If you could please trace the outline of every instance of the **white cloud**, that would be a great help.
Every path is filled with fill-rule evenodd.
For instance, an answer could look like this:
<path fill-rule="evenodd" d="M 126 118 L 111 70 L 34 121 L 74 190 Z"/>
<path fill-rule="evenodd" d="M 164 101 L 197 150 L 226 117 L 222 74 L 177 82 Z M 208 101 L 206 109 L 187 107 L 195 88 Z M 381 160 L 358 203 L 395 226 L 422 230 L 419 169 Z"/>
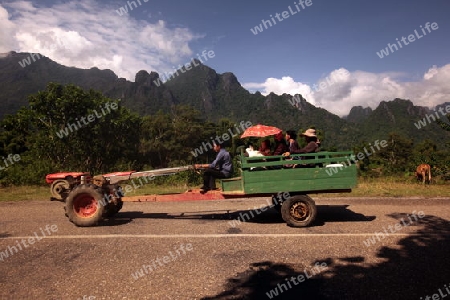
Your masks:
<path fill-rule="evenodd" d="M 316 106 L 324 108 L 331 112 L 341 116 L 347 115 L 353 106 L 359 106 L 376 108 L 380 101 L 389 101 L 396 98 L 409 99 L 416 105 L 431 107 L 450 101 L 450 87 L 448 83 L 450 79 L 450 63 L 440 68 L 434 66 L 425 73 L 422 81 L 410 82 L 403 82 L 398 79 L 405 74 L 397 73 L 372 73 L 360 71 L 350 72 L 343 68 L 333 71 L 327 76 L 311 86 L 301 82 L 296 82 L 290 77 L 282 77 L 281 79 L 269 78 L 263 83 L 248 83 L 242 85 L 251 91 L 260 90 L 262 94 L 266 95 L 272 92 L 280 95 L 286 93 L 293 95 L 299 93 L 309 102 Z"/>
<path fill-rule="evenodd" d="M 284 93 L 291 94 L 291 95 L 300 94 L 305 98 L 311 103 L 315 105 L 316 104 L 312 89 L 309 85 L 299 82 L 295 82 L 292 77 L 287 76 L 280 79 L 274 78 L 267 78 L 264 83 L 246 83 L 242 85 L 251 91 L 259 90 L 262 94 L 266 95 L 272 92 L 280 95 Z"/>
<path fill-rule="evenodd" d="M 4 53 L 10 51 L 15 48 L 17 44 L 15 41 L 14 37 L 14 33 L 16 29 L 16 25 L 12 22 L 9 19 L 9 14 L 7 10 L 0 5 L 0 53 Z"/>
<path fill-rule="evenodd" d="M 165 22 L 161 20 L 155 23 L 134 19 L 128 14 L 120 15 L 116 12 L 120 7 L 103 4 L 93 0 L 82 0 L 56 4 L 50 7 L 36 7 L 29 1 L 17 1 L 0 5 L 0 52 L 6 52 L 10 51 L 40 53 L 63 65 L 85 68 L 97 67 L 101 69 L 111 69 L 119 76 L 134 81 L 135 74 L 140 70 L 156 71 L 160 73 L 172 70 L 172 66 L 185 63 L 195 56 L 188 43 L 203 37 L 186 28 L 169 28 Z M 134 9 L 149 9 L 143 6 Z"/>

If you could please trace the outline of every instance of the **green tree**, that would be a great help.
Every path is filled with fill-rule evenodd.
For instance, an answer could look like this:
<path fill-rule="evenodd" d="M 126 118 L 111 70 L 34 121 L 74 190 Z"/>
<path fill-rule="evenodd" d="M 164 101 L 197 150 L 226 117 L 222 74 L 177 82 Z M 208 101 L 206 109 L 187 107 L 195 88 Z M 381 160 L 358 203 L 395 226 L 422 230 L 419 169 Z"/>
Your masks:
<path fill-rule="evenodd" d="M 3 152 L 14 151 L 19 152 L 22 158 L 21 163 L 7 169 L 3 182 L 10 183 L 37 183 L 41 182 L 46 173 L 64 171 L 87 171 L 95 174 L 112 171 L 118 168 L 132 168 L 137 159 L 137 151 L 139 144 L 139 138 L 138 134 L 141 122 L 139 117 L 120 105 L 119 101 L 114 101 L 105 97 L 100 93 L 92 90 L 85 92 L 80 88 L 73 85 L 64 86 L 56 83 L 50 83 L 45 91 L 29 96 L 29 107 L 25 107 L 18 111 L 16 115 L 10 116 L 1 122 L 2 131 L 0 137 L 0 145 L 3 145 Z"/>
<path fill-rule="evenodd" d="M 146 116 L 143 118 L 140 136 L 140 142 L 139 151 L 142 156 L 141 158 L 145 161 L 147 166 L 156 167 L 167 167 L 168 162 L 171 151 L 169 143 L 173 136 L 171 120 L 169 115 L 159 112 L 155 115 L 151 116 Z"/>
<path fill-rule="evenodd" d="M 442 176 L 446 180 L 450 180 L 450 141 L 446 141 L 445 148 L 437 151 L 434 155 L 435 159 L 434 160 L 434 165 L 431 172 L 435 175 Z M 436 121 L 443 130 L 450 131 L 450 114 L 445 115 L 447 119 L 445 122 L 441 120 Z"/>
<path fill-rule="evenodd" d="M 383 168 L 386 173 L 397 174 L 402 172 L 409 171 L 414 164 L 411 160 L 413 148 L 413 141 L 395 133 L 391 133 L 387 140 L 388 145 L 385 147 L 381 147 L 381 149 L 373 156 L 372 160 L 377 159 L 381 159 L 380 163 L 383 163 Z"/>
<path fill-rule="evenodd" d="M 418 165 L 424 163 L 432 165 L 436 164 L 436 160 L 437 146 L 434 142 L 428 139 L 420 143 L 415 146 L 413 152 L 413 161 L 415 165 Z"/>
<path fill-rule="evenodd" d="M 158 168 L 190 164 L 199 160 L 208 160 L 212 148 L 211 141 L 216 135 L 217 125 L 204 120 L 201 116 L 200 112 L 188 106 L 173 106 L 170 114 L 166 114 L 161 112 L 151 116 L 144 116 L 142 126 L 140 152 L 149 167 Z M 197 148 L 201 151 L 196 151 Z"/>
<path fill-rule="evenodd" d="M 450 114 L 447 114 L 446 116 L 447 122 L 445 122 L 441 120 L 437 120 L 437 122 L 444 130 L 449 131 L 450 131 Z"/>

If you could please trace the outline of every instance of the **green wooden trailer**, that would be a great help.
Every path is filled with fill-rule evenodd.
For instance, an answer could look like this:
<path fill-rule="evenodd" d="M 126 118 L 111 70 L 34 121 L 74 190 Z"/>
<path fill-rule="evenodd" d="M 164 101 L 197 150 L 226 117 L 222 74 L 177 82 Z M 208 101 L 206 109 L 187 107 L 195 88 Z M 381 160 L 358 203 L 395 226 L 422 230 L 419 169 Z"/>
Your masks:
<path fill-rule="evenodd" d="M 271 195 L 274 207 L 281 212 L 283 218 L 289 226 L 300 227 L 307 226 L 313 222 L 317 212 L 315 203 L 307 194 L 320 193 L 336 193 L 349 192 L 357 185 L 357 173 L 356 166 L 353 160 L 353 152 L 347 151 L 345 152 L 322 152 L 307 154 L 293 154 L 288 158 L 281 156 L 247 157 L 241 152 L 238 165 L 240 176 L 233 178 L 221 180 L 222 195 L 231 197 L 241 195 L 262 196 Z"/>

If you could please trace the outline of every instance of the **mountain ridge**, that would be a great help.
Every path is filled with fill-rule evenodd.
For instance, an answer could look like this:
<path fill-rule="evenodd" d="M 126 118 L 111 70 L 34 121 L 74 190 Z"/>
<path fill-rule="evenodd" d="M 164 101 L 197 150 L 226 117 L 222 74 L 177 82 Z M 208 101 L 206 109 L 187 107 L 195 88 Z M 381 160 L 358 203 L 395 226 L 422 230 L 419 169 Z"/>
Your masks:
<path fill-rule="evenodd" d="M 7 114 L 15 113 L 21 106 L 27 105 L 27 96 L 44 89 L 49 82 L 57 82 L 63 84 L 75 84 L 84 89 L 98 90 L 108 97 L 114 99 L 121 99 L 124 106 L 142 115 L 151 115 L 161 111 L 169 113 L 173 105 L 183 104 L 191 106 L 202 113 L 206 121 L 216 122 L 224 117 L 237 122 L 242 120 L 254 123 L 265 123 L 284 129 L 304 130 L 313 125 L 322 133 L 324 139 L 330 148 L 345 149 L 351 144 L 385 138 L 392 130 L 416 141 L 422 141 L 428 138 L 443 146 L 442 135 L 448 140 L 450 136 L 446 131 L 439 132 L 438 124 L 429 124 L 420 129 L 414 127 L 414 123 L 423 118 L 432 111 L 426 107 L 416 106 L 409 100 L 397 99 L 390 101 L 382 101 L 375 109 L 359 106 L 353 107 L 344 119 L 322 108 L 315 107 L 300 95 L 293 95 L 286 94 L 278 95 L 271 93 L 265 96 L 258 92 L 252 94 L 242 86 L 236 76 L 230 72 L 219 74 L 213 69 L 201 63 L 187 71 L 162 82 L 159 73 L 152 71 L 141 70 L 136 73 L 134 82 L 118 77 L 112 70 L 101 70 L 95 67 L 87 69 L 63 66 L 44 56 L 23 67 L 18 63 L 32 54 L 11 52 L 0 55 L 0 80 L 6 84 L 0 93 L 0 120 Z M 446 106 L 447 101 L 439 106 Z"/>

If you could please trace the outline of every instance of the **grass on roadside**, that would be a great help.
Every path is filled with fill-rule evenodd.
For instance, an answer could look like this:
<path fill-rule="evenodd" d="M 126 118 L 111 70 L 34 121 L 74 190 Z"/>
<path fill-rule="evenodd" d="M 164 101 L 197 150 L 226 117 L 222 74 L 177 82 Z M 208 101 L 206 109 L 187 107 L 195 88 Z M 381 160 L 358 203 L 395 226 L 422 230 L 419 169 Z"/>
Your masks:
<path fill-rule="evenodd" d="M 42 200 L 49 201 L 51 196 L 50 186 L 10 186 L 0 188 L 0 202 L 5 201 L 12 201 L 35 200 Z M 155 185 L 147 184 L 137 189 L 133 189 L 130 193 L 127 193 L 127 196 L 136 196 L 154 194 L 162 194 L 181 193 L 185 192 L 189 188 L 185 185 L 172 185 L 174 184 Z"/>
<path fill-rule="evenodd" d="M 0 188 L 0 201 L 8 201 L 29 200 L 50 200 L 50 190 L 49 186 L 9 186 Z"/>
<path fill-rule="evenodd" d="M 356 188 L 352 189 L 352 193 L 332 194 L 332 196 L 343 197 L 450 197 L 450 183 L 428 184 L 424 185 L 420 183 L 406 179 L 390 177 L 386 177 L 384 178 L 358 178 L 358 184 Z M 321 194 L 320 197 L 325 197 L 330 196 L 330 194 Z"/>
<path fill-rule="evenodd" d="M 313 197 L 450 197 L 450 184 L 443 182 L 436 184 L 425 185 L 406 179 L 390 177 L 380 178 L 365 178 L 359 177 L 357 187 L 353 189 L 351 193 L 325 194 L 318 194 Z M 0 188 L 0 201 L 40 200 L 49 200 L 51 195 L 49 186 L 13 186 Z M 199 186 L 189 186 L 181 182 L 177 184 L 173 182 L 157 182 L 155 181 L 138 187 L 127 193 L 127 196 L 136 196 L 154 194 L 167 194 L 182 193 L 191 188 Z M 120 185 L 124 188 L 126 184 Z"/>

